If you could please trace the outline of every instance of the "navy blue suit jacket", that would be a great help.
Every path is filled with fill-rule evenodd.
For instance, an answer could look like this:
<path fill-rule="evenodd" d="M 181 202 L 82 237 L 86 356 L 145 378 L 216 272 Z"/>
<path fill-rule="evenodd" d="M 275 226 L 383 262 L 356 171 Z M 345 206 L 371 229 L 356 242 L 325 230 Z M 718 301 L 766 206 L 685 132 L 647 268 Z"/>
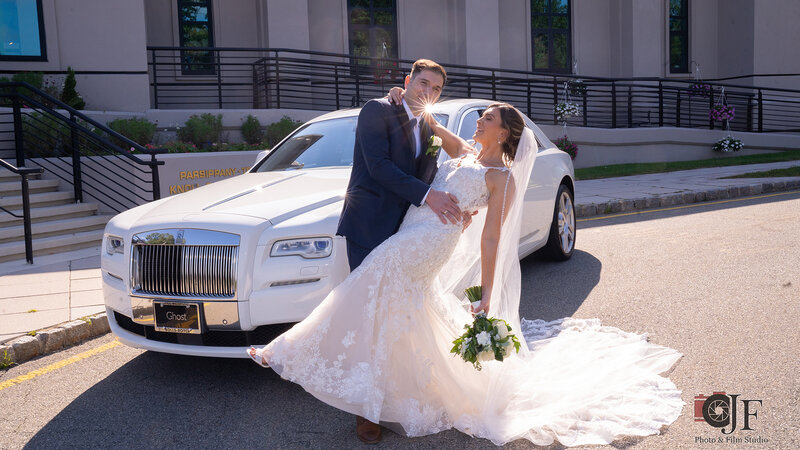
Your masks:
<path fill-rule="evenodd" d="M 426 156 L 427 142 L 432 133 L 430 127 L 425 124 L 421 127 L 421 150 L 419 158 L 415 158 L 415 142 L 407 113 L 402 105 L 393 105 L 386 98 L 371 100 L 364 105 L 358 117 L 352 170 L 337 233 L 365 249 L 373 249 L 397 231 L 410 204 L 419 206 L 428 190 L 437 170 L 436 160 L 438 155 Z"/>

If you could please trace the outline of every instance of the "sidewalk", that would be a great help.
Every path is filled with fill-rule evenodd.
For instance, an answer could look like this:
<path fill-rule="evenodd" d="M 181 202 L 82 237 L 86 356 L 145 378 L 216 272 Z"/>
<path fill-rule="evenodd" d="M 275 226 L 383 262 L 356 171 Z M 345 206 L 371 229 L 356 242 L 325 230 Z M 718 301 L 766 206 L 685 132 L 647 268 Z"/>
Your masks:
<path fill-rule="evenodd" d="M 100 273 L 100 247 L 70 254 L 36 257 L 34 266 L 18 263 L 0 263 L 0 344 L 32 331 L 40 330 L 104 311 Z M 726 176 L 800 165 L 800 161 L 701 169 L 593 180 L 576 181 L 576 216 L 582 217 L 753 195 L 764 193 L 800 189 L 800 177 L 784 178 L 765 178 L 721 179 Z"/>

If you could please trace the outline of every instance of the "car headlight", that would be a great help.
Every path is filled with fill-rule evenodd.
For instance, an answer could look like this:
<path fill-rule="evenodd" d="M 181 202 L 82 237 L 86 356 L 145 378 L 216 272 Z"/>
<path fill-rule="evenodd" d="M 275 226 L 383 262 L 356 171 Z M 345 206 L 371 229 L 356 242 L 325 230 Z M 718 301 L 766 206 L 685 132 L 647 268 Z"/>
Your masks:
<path fill-rule="evenodd" d="M 323 258 L 331 255 L 332 249 L 332 239 L 325 237 L 316 237 L 312 238 L 308 238 L 285 240 L 274 242 L 269 256 L 281 256 L 298 255 L 304 258 Z"/>
<path fill-rule="evenodd" d="M 110 235 L 106 237 L 106 252 L 108 255 L 112 255 L 116 253 L 122 254 L 124 251 L 124 240 L 119 237 Z"/>

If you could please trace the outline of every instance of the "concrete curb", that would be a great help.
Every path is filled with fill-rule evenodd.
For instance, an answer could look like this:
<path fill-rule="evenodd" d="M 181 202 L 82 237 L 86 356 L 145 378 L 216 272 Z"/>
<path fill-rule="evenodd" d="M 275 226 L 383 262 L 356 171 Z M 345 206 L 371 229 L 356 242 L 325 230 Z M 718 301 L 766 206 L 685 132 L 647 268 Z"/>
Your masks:
<path fill-rule="evenodd" d="M 727 187 L 716 189 L 671 194 L 659 196 L 620 200 L 613 200 L 603 203 L 575 204 L 576 216 L 580 218 L 608 214 L 637 211 L 652 208 L 669 207 L 678 205 L 758 195 L 768 193 L 800 189 L 800 180 L 788 180 L 784 181 L 761 183 L 756 183 L 748 185 Z"/>
<path fill-rule="evenodd" d="M 7 367 L 11 365 L 20 364 L 36 357 L 46 355 L 77 344 L 94 337 L 108 333 L 110 329 L 106 313 L 99 313 L 85 318 L 72 321 L 50 328 L 36 332 L 34 336 L 28 335 L 22 336 L 0 345 L 0 367 Z"/>

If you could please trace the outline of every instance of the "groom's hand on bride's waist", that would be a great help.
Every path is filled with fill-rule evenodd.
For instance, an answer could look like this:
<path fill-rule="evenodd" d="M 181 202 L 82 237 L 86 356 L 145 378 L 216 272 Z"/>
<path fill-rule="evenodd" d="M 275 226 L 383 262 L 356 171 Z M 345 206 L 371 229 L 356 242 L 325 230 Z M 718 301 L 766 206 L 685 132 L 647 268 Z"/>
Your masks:
<path fill-rule="evenodd" d="M 455 196 L 447 192 L 431 189 L 425 199 L 425 203 L 435 212 L 444 225 L 448 220 L 453 224 L 460 223 L 462 220 L 462 212 L 458 205 L 458 201 Z"/>

